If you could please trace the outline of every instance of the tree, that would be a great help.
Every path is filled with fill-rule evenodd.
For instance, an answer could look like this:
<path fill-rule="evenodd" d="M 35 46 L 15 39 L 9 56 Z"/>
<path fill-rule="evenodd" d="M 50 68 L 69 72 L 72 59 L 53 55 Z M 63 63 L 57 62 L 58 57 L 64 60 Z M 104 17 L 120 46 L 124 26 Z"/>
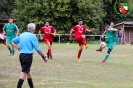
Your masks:
<path fill-rule="evenodd" d="M 80 16 L 81 17 L 84 19 L 85 23 L 85 25 L 91 27 L 95 27 L 96 29 L 100 29 L 100 23 L 102 23 L 102 18 L 104 18 L 105 14 L 103 11 L 102 6 L 102 1 L 98 0 L 62 0 L 16 0 L 15 4 L 15 8 L 12 15 L 17 19 L 18 19 L 18 26 L 19 26 L 21 31 L 24 31 L 26 28 L 26 24 L 30 22 L 33 22 L 37 24 L 37 29 L 43 25 L 43 21 L 45 20 L 49 20 L 55 27 L 57 29 L 57 33 L 69 33 L 70 30 L 73 25 L 77 24 L 77 20 Z M 97 33 L 100 31 L 98 30 L 95 32 Z"/>
<path fill-rule="evenodd" d="M 17 19 L 18 19 L 18 23 L 17 21 L 20 30 L 21 32 L 26 30 L 26 27 L 29 22 L 33 22 L 33 23 L 37 24 L 37 28 L 38 30 L 38 26 L 42 25 L 45 18 L 46 19 L 48 18 L 48 14 L 46 13 L 49 13 L 50 9 L 49 10 L 48 4 L 46 0 L 45 1 L 43 0 L 16 0 L 15 4 L 15 8 L 12 15 Z"/>
<path fill-rule="evenodd" d="M 1 19 L 5 19 L 11 16 L 12 11 L 14 7 L 14 4 L 15 0 L 0 0 L 0 17 Z"/>
<path fill-rule="evenodd" d="M 69 32 L 72 25 L 71 18 L 71 11 L 72 9 L 70 3 L 71 0 L 51 0 L 50 4 L 51 2 L 50 6 L 52 15 L 53 22 L 52 20 L 53 23 L 51 24 L 55 25 L 56 28 L 58 33 L 68 33 Z"/>
<path fill-rule="evenodd" d="M 77 1 L 74 7 L 75 7 L 77 8 L 73 10 L 73 13 L 76 13 L 72 15 L 72 16 L 74 20 L 74 22 L 77 22 L 77 18 L 81 18 L 80 17 L 84 19 L 85 25 L 90 28 L 94 27 L 95 28 L 98 30 L 95 30 L 95 34 L 99 33 L 101 28 L 100 29 L 100 25 L 102 25 L 102 19 L 104 18 L 105 14 L 103 10 L 102 4 L 104 3 L 100 0 L 74 0 Z"/>
<path fill-rule="evenodd" d="M 59 29 L 59 32 L 62 31 L 61 33 L 64 33 L 64 30 L 68 28 L 70 26 L 71 22 L 67 22 L 69 21 L 70 11 L 68 11 L 72 9 L 68 6 L 70 1 L 71 0 L 56 0 L 58 1 L 52 0 L 54 1 L 50 0 L 16 0 L 16 1 L 15 5 L 16 9 L 14 9 L 14 11 L 12 15 L 19 20 L 18 23 L 19 27 L 20 25 L 20 30 L 23 31 L 24 31 L 26 27 L 25 27 L 27 23 L 32 22 L 36 23 L 37 25 L 37 29 L 43 25 L 43 21 L 46 20 L 50 21 L 54 25 L 56 29 Z"/>

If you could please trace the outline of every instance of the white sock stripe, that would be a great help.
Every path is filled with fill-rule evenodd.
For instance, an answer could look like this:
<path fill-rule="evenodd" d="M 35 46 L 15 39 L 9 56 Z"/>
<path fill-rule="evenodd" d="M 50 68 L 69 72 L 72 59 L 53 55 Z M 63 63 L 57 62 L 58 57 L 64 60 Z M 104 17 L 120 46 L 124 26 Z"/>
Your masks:
<path fill-rule="evenodd" d="M 107 53 L 106 55 L 111 55 Z"/>
<path fill-rule="evenodd" d="M 116 42 L 114 42 L 113 47 L 116 45 Z"/>

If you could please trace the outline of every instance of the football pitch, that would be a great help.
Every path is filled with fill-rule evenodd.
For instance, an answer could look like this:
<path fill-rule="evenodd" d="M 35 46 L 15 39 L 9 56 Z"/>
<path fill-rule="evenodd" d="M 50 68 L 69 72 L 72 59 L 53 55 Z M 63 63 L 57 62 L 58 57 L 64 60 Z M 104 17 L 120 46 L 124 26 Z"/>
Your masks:
<path fill-rule="evenodd" d="M 84 49 L 81 56 L 81 62 L 78 62 L 76 59 L 78 48 L 79 50 L 78 44 L 53 44 L 52 50 L 54 59 L 49 59 L 47 63 L 44 63 L 44 62 L 40 56 L 35 51 L 33 56 L 34 58 L 31 69 L 33 76 L 33 78 L 34 88 L 133 88 L 133 45 L 116 45 L 113 51 L 110 56 L 107 60 L 106 63 L 101 63 L 101 62 L 105 55 L 107 51 L 107 48 L 104 49 L 103 52 L 96 52 L 96 50 L 99 46 L 99 44 L 89 44 L 88 50 L 84 48 Z M 16 87 L 19 77 L 21 69 L 18 57 L 19 57 L 19 52 L 16 50 L 15 56 L 9 56 L 9 52 L 6 47 L 4 47 L 1 43 L 0 45 L 0 88 L 16 88 Z M 48 52 L 47 51 L 47 47 L 44 43 L 40 44 L 40 45 L 44 53 Z M 22 88 L 29 88 L 27 81 L 28 80 L 25 80 Z"/>

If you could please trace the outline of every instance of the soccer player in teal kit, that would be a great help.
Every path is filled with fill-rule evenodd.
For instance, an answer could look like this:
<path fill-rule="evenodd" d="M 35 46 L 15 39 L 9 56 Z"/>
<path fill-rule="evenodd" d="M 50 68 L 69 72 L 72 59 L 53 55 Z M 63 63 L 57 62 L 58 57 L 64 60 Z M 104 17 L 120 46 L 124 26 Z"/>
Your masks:
<path fill-rule="evenodd" d="M 116 44 L 117 40 L 116 32 L 119 30 L 114 28 L 109 27 L 109 25 L 105 25 L 105 32 L 101 35 L 104 36 L 105 36 L 105 40 L 107 44 L 108 49 L 107 53 L 102 61 L 103 64 L 106 60 L 107 60 L 110 55 L 110 53 L 113 49 Z"/>
<path fill-rule="evenodd" d="M 13 18 L 9 18 L 8 22 L 10 23 L 6 23 L 3 28 L 3 34 L 6 35 L 6 44 L 8 48 L 9 52 L 10 50 L 10 55 L 14 55 L 15 51 L 14 47 L 12 45 L 12 49 L 9 44 L 11 43 L 11 40 L 17 36 L 18 36 L 19 31 L 17 26 L 15 26 L 17 25 L 13 23 Z"/>

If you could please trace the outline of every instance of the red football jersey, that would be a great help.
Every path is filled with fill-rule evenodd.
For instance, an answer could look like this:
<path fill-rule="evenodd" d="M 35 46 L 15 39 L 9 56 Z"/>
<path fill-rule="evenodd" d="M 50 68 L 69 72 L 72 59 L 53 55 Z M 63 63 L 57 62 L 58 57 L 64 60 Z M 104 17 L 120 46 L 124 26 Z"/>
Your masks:
<path fill-rule="evenodd" d="M 84 34 L 84 33 L 87 28 L 86 27 L 82 25 L 80 26 L 81 25 L 77 25 L 73 27 L 74 35 L 75 37 L 80 35 Z"/>
<path fill-rule="evenodd" d="M 40 31 L 44 33 L 44 39 L 53 39 L 53 35 L 52 34 L 55 30 L 56 29 L 52 26 L 47 26 L 49 27 L 44 26 L 40 28 Z"/>

